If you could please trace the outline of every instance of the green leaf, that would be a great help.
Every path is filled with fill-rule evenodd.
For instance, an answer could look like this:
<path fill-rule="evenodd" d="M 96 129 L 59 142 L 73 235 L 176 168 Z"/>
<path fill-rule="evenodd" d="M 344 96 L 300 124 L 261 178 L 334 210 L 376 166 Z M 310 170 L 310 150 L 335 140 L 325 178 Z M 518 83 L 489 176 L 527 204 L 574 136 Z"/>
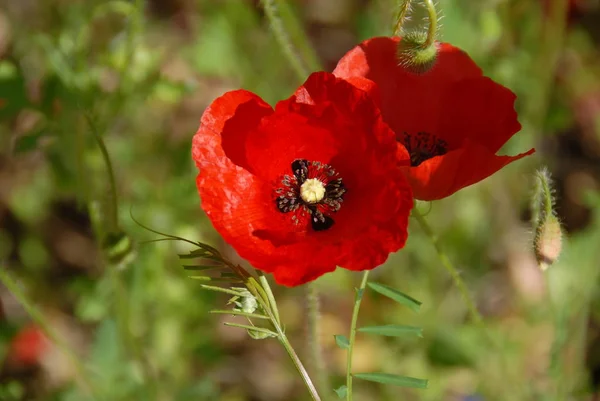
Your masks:
<path fill-rule="evenodd" d="M 223 266 L 219 265 L 214 265 L 210 266 L 204 265 L 183 265 L 184 270 L 203 271 L 210 270 L 220 268 Z"/>
<path fill-rule="evenodd" d="M 210 253 L 203 249 L 199 249 L 199 250 L 190 251 L 190 253 L 188 254 L 180 254 L 178 255 L 180 259 L 192 259 L 209 256 L 211 255 Z"/>
<path fill-rule="evenodd" d="M 418 388 L 423 389 L 427 388 L 428 384 L 427 380 L 391 374 L 385 373 L 358 373 L 353 375 L 353 377 L 358 378 L 364 380 L 386 384 L 390 384 L 403 387 Z"/>
<path fill-rule="evenodd" d="M 382 326 L 369 326 L 358 328 L 357 331 L 366 333 L 375 334 L 386 336 L 397 337 L 401 337 L 407 335 L 415 335 L 422 338 L 422 328 L 413 326 L 401 325 L 384 325 Z"/>
<path fill-rule="evenodd" d="M 225 314 L 237 316 L 244 316 L 249 318 L 264 319 L 269 319 L 269 317 L 264 315 L 233 310 L 212 310 L 208 313 L 215 314 Z"/>
<path fill-rule="evenodd" d="M 203 276 L 188 276 L 189 278 L 201 281 L 212 282 L 217 282 L 238 283 L 242 283 L 242 281 L 238 279 L 232 278 L 215 277 Z"/>
<path fill-rule="evenodd" d="M 389 286 L 377 283 L 371 282 L 367 285 L 375 291 L 395 301 L 408 307 L 412 310 L 416 312 L 420 311 L 421 302 Z"/>
<path fill-rule="evenodd" d="M 334 390 L 339 398 L 342 399 L 346 398 L 347 394 L 347 389 L 346 385 L 343 385 L 336 389 L 334 389 Z"/>
<path fill-rule="evenodd" d="M 224 293 L 240 297 L 244 295 L 238 291 L 230 289 L 213 286 L 201 284 L 201 288 L 212 291 Z"/>
<path fill-rule="evenodd" d="M 338 346 L 343 349 L 348 349 L 349 347 L 349 341 L 347 337 L 343 335 L 334 335 L 335 341 Z"/>
<path fill-rule="evenodd" d="M 268 329 L 254 326 L 240 324 L 232 323 L 224 323 L 225 327 L 226 326 L 241 328 L 245 329 L 248 331 L 252 338 L 257 339 L 263 339 L 269 337 L 278 337 L 278 334 Z"/>

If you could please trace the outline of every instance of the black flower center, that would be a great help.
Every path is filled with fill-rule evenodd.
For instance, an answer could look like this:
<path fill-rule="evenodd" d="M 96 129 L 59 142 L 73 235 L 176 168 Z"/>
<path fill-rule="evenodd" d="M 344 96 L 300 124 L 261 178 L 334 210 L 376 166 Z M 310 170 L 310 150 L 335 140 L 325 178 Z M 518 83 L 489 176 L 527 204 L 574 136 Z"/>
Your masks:
<path fill-rule="evenodd" d="M 330 215 L 340 210 L 346 189 L 338 172 L 328 164 L 302 159 L 296 159 L 291 165 L 292 175 L 284 175 L 281 180 L 282 187 L 276 188 L 276 206 L 281 213 L 293 213 L 292 219 L 295 224 L 299 224 L 309 217 L 312 230 L 321 231 L 329 229 L 335 222 Z"/>
<path fill-rule="evenodd" d="M 403 138 L 399 138 L 399 142 L 403 143 L 410 155 L 411 165 L 413 167 L 419 166 L 423 162 L 433 157 L 443 155 L 447 153 L 448 147 L 447 142 L 438 138 L 434 135 L 424 132 L 419 132 L 413 135 L 403 132 Z"/>

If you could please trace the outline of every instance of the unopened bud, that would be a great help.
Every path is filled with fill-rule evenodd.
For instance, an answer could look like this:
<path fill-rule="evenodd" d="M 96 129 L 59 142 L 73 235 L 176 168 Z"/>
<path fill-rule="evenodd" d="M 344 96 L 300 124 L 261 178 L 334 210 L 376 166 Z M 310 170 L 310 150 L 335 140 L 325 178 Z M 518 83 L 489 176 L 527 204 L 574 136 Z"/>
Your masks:
<path fill-rule="evenodd" d="M 438 50 L 436 42 L 428 40 L 428 33 L 419 31 L 407 33 L 398 44 L 398 60 L 400 65 L 410 72 L 417 74 L 423 74 L 431 70 L 436 63 Z"/>
<path fill-rule="evenodd" d="M 557 260 L 562 250 L 562 231 L 561 226 L 556 216 L 550 215 L 537 227 L 535 239 L 535 253 L 540 269 L 545 270 Z"/>
<path fill-rule="evenodd" d="M 233 290 L 238 290 L 241 296 L 235 296 L 229 300 L 230 305 L 232 303 L 235 305 L 233 309 L 234 311 L 238 311 L 246 313 L 254 313 L 258 307 L 258 303 L 255 297 L 245 288 L 234 287 Z"/>
<path fill-rule="evenodd" d="M 562 249 L 562 229 L 559 221 L 554 212 L 554 201 L 551 175 L 546 168 L 544 168 L 536 172 L 536 183 L 534 193 L 532 199 L 532 221 L 535 232 L 534 244 L 534 252 L 540 269 L 544 271 L 558 259 Z"/>

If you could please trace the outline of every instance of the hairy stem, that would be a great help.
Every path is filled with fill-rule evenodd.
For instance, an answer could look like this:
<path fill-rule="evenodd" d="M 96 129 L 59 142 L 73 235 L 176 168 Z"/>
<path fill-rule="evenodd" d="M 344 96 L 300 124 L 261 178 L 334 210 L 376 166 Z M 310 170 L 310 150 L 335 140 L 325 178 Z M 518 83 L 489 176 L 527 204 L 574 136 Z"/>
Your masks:
<path fill-rule="evenodd" d="M 310 354 L 310 367 L 312 372 L 316 375 L 317 385 L 318 389 L 323 393 L 329 389 L 328 380 L 328 376 L 325 367 L 325 362 L 323 356 L 323 351 L 320 340 L 321 332 L 320 320 L 321 320 L 319 295 L 314 282 L 307 283 L 306 293 L 306 297 L 308 321 L 308 339 L 307 343 Z"/>
<path fill-rule="evenodd" d="M 266 15 L 270 23 L 272 31 L 278 43 L 293 69 L 302 83 L 308 75 L 308 71 L 303 62 L 298 55 L 291 41 L 288 31 L 286 30 L 283 22 L 279 15 L 276 3 L 276 0 L 261 0 Z"/>
<path fill-rule="evenodd" d="M 398 12 L 395 23 L 393 29 L 393 36 L 400 36 L 402 35 L 404 23 L 405 23 L 409 14 L 411 8 L 411 4 L 412 0 L 402 0 L 400 4 Z"/>
<path fill-rule="evenodd" d="M 424 46 L 427 47 L 434 45 L 437 35 L 438 26 L 438 22 L 437 11 L 433 0 L 425 0 L 424 2 L 427 9 L 429 23 L 426 42 L 425 40 Z"/>
<path fill-rule="evenodd" d="M 347 355 L 346 382 L 347 391 L 346 400 L 351 401 L 353 396 L 352 391 L 352 363 L 353 351 L 357 327 L 358 316 L 363 296 L 367 283 L 370 270 L 364 272 L 359 288 L 356 291 L 355 301 L 352 316 L 350 331 L 349 344 Z"/>
<path fill-rule="evenodd" d="M 477 309 L 468 289 L 457 270 L 452 263 L 444 251 L 437 236 L 427 222 L 424 216 L 419 212 L 417 208 L 413 208 L 413 214 L 419 223 L 422 229 L 429 238 L 435 248 L 440 260 L 452 278 L 462 297 L 468 309 L 471 319 L 480 326 L 483 326 L 483 320 L 481 315 Z"/>

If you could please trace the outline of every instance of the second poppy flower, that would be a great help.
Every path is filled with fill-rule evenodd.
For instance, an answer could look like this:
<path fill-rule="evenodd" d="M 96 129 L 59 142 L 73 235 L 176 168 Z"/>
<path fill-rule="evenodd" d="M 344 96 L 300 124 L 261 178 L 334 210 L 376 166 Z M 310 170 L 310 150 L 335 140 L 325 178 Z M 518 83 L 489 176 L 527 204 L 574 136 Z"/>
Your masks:
<path fill-rule="evenodd" d="M 481 70 L 465 52 L 447 43 L 438 43 L 438 53 L 436 63 L 432 69 L 424 74 L 414 74 L 400 66 L 396 55 L 400 38 L 377 37 L 364 42 L 347 53 L 339 62 L 334 71 L 335 75 L 370 93 L 380 106 L 383 118 L 395 132 L 400 152 L 408 152 L 411 164 L 402 168 L 412 187 L 416 199 L 433 200 L 444 198 L 465 187 L 480 181 L 512 162 L 533 153 L 534 149 L 516 156 L 496 156 L 497 152 L 505 142 L 521 129 L 514 107 L 516 96 L 508 89 L 483 76 Z"/>

